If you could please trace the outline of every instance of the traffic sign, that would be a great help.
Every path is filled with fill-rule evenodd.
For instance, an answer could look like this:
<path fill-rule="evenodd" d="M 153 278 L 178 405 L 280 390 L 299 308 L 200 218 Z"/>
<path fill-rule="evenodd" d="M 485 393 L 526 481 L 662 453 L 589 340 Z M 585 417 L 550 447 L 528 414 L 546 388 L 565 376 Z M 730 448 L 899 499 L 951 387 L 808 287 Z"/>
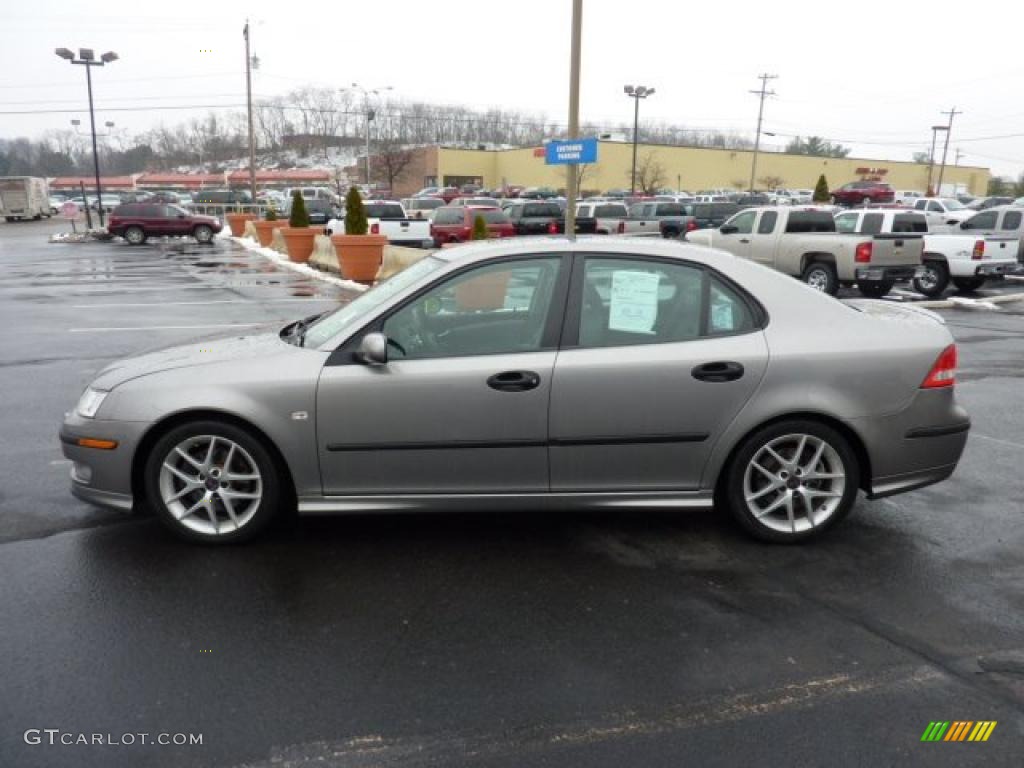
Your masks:
<path fill-rule="evenodd" d="M 69 219 L 73 219 L 77 218 L 79 211 L 77 204 L 71 201 L 66 201 L 61 206 L 60 210 L 62 217 Z"/>
<path fill-rule="evenodd" d="M 579 139 L 552 141 L 546 145 L 545 163 L 550 165 L 584 164 L 597 162 L 597 147 L 598 143 L 596 138 L 583 138 Z"/>

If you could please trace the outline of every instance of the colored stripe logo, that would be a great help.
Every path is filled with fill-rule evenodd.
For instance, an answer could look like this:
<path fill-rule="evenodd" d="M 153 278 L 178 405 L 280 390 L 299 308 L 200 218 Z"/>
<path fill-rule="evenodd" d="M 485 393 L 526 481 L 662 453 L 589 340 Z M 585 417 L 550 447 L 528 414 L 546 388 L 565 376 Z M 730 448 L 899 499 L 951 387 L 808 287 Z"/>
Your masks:
<path fill-rule="evenodd" d="M 957 742 L 969 741 L 974 742 L 983 742 L 988 740 L 997 724 L 997 721 L 931 721 L 920 738 L 922 742 L 952 741 Z"/>

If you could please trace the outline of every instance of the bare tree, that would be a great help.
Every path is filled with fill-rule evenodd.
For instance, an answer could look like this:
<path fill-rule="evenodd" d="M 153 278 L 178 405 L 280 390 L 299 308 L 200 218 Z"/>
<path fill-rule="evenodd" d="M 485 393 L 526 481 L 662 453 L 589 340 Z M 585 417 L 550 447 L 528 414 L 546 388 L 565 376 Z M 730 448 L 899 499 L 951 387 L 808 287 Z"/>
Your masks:
<path fill-rule="evenodd" d="M 643 195 L 652 195 L 664 184 L 666 177 L 666 172 L 664 167 L 657 158 L 657 152 L 648 152 L 639 159 L 636 169 L 636 186 Z M 632 169 L 626 172 L 627 178 L 632 182 Z"/>
<path fill-rule="evenodd" d="M 384 139 L 377 143 L 371 162 L 374 174 L 378 178 L 386 181 L 388 188 L 393 190 L 395 183 L 415 159 L 415 155 L 413 150 L 401 144 L 394 139 Z"/>
<path fill-rule="evenodd" d="M 757 179 L 758 183 L 762 185 L 765 189 L 772 190 L 782 187 L 785 182 L 783 177 L 771 175 L 766 175 Z"/>

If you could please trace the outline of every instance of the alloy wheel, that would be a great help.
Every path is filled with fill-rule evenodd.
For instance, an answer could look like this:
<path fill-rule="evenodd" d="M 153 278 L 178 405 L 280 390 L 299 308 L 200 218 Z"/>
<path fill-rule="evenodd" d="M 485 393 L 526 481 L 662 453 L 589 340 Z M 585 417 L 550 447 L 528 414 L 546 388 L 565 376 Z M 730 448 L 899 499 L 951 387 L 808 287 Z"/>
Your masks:
<path fill-rule="evenodd" d="M 806 281 L 807 285 L 821 292 L 827 292 L 828 286 L 828 276 L 822 269 L 813 269 L 807 274 Z"/>
<path fill-rule="evenodd" d="M 773 439 L 756 451 L 743 472 L 743 497 L 747 508 L 757 523 L 775 532 L 786 534 L 801 534 L 825 524 L 839 509 L 846 489 L 847 476 L 843 463 L 836 449 L 822 438 L 808 434 L 786 434 Z"/>
<path fill-rule="evenodd" d="M 263 495 L 263 481 L 256 462 L 242 446 L 222 436 L 198 435 L 180 442 L 165 457 L 160 469 L 158 487 L 161 500 L 168 511 L 179 524 L 197 533 L 214 536 L 232 533 L 246 525 L 256 513 Z"/>

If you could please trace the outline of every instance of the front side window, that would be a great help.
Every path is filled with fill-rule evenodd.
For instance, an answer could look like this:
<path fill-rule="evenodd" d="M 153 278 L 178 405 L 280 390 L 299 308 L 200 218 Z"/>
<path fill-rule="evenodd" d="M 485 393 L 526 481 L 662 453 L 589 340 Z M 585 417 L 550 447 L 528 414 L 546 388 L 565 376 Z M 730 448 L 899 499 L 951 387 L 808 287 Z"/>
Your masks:
<path fill-rule="evenodd" d="M 943 213 L 946 211 L 941 204 L 934 201 L 928 202 L 928 211 L 935 212 Z"/>
<path fill-rule="evenodd" d="M 745 211 L 735 216 L 727 222 L 727 225 L 735 228 L 735 234 L 748 234 L 752 233 L 754 220 L 756 216 L 756 211 Z"/>
<path fill-rule="evenodd" d="M 998 213 L 994 211 L 987 211 L 975 215 L 968 219 L 963 229 L 991 230 L 995 228 L 997 219 Z"/>
<path fill-rule="evenodd" d="M 388 337 L 393 358 L 405 360 L 533 352 L 543 349 L 543 337 L 561 264 L 559 256 L 484 265 L 455 276 L 434 287 L 394 313 L 383 323 L 382 332 Z"/>
<path fill-rule="evenodd" d="M 587 348 L 682 342 L 715 335 L 747 331 L 755 328 L 755 319 L 747 303 L 715 276 L 697 266 L 636 259 L 588 258 L 585 266 L 579 337 L 579 346 Z"/>

